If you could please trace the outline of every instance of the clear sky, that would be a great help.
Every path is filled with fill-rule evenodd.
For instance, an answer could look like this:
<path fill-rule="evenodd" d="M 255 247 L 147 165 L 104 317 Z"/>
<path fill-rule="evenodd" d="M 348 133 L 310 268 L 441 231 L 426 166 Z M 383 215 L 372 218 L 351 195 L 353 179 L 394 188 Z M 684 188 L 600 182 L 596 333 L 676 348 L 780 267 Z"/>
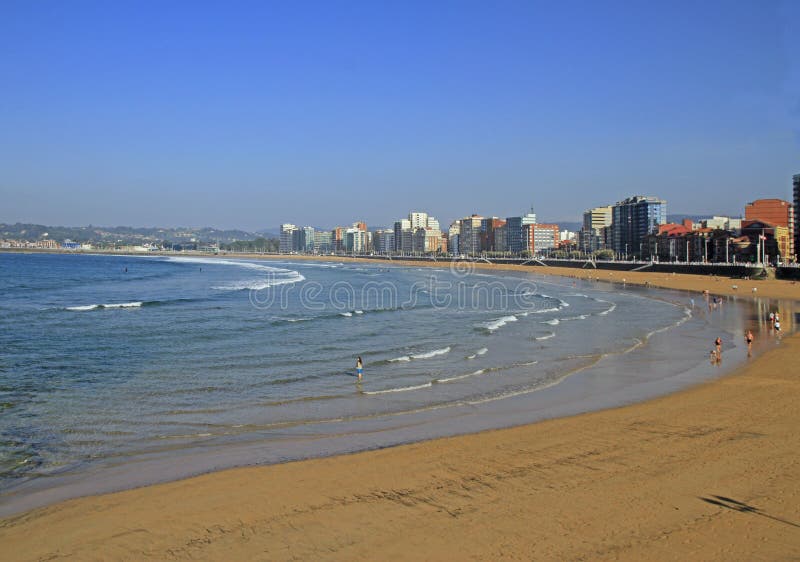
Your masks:
<path fill-rule="evenodd" d="M 509 217 L 533 207 L 541 219 L 578 220 L 585 209 L 636 194 L 665 197 L 670 212 L 741 215 L 745 202 L 760 197 L 791 198 L 791 178 L 800 168 L 800 1 L 610 2 L 413 1 L 315 2 L 4 0 L 0 2 L 0 221 L 71 225 L 208 226 L 259 229 L 289 222 L 327 227 L 362 219 L 384 226 L 412 209 L 429 211 L 444 222 L 473 212 Z"/>

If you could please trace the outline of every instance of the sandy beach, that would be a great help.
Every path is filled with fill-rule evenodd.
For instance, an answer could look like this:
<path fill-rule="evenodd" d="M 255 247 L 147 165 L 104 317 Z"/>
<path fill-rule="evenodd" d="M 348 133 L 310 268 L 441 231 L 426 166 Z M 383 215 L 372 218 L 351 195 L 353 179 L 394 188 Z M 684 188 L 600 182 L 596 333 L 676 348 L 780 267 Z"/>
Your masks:
<path fill-rule="evenodd" d="M 771 340 L 769 350 L 724 378 L 644 403 L 530 425 L 343 456 L 269 466 L 235 469 L 129 491 L 67 501 L 0 521 L 3 560 L 34 560 L 57 558 L 80 560 L 202 559 L 207 560 L 385 560 L 494 560 L 502 558 L 522 560 L 787 560 L 800 558 L 800 410 L 800 369 L 796 368 L 800 335 Z M 799 300 L 799 286 L 785 281 L 747 281 L 695 276 L 477 265 L 601 279 L 695 291 L 751 297 L 754 286 L 759 297 Z"/>

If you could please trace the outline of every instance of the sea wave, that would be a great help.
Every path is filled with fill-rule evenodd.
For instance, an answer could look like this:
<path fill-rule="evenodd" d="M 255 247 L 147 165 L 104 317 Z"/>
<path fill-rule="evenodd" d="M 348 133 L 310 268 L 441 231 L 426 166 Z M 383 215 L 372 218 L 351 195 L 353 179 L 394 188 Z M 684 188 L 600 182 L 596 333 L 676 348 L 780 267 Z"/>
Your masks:
<path fill-rule="evenodd" d="M 94 304 L 70 306 L 52 309 L 49 310 L 61 310 L 77 312 L 80 311 L 86 311 L 106 309 L 133 308 L 159 306 L 199 301 L 204 299 L 186 298 L 177 298 L 173 299 L 156 300 L 142 301 L 136 301 L 120 303 L 98 303 Z"/>
<path fill-rule="evenodd" d="M 544 294 L 539 295 L 546 299 L 554 300 L 558 302 L 560 308 L 569 307 L 570 305 L 569 303 L 559 298 Z"/>
<path fill-rule="evenodd" d="M 463 380 L 463 379 L 486 374 L 487 369 L 480 369 L 470 373 L 464 374 L 446 378 L 441 379 L 437 379 L 436 382 L 441 383 L 446 383 L 453 382 L 459 380 Z"/>
<path fill-rule="evenodd" d="M 404 392 L 422 389 L 431 387 L 433 383 L 428 381 L 427 383 L 405 387 L 400 387 L 374 391 L 364 391 L 363 394 L 372 395 L 377 395 L 391 393 Z"/>
<path fill-rule="evenodd" d="M 488 348 L 484 347 L 476 351 L 475 353 L 468 356 L 467 357 L 468 360 L 474 359 L 479 356 L 481 356 L 488 352 Z"/>
<path fill-rule="evenodd" d="M 534 338 L 536 342 L 537 341 L 541 341 L 545 340 L 550 339 L 556 336 L 555 332 L 549 332 L 548 334 Z"/>
<path fill-rule="evenodd" d="M 305 276 L 294 270 L 276 267 L 244 261 L 210 258 L 182 257 L 166 257 L 166 261 L 178 263 L 184 263 L 233 266 L 256 271 L 264 273 L 266 278 L 249 279 L 212 287 L 213 290 L 230 291 L 251 290 L 256 291 L 279 285 L 299 282 L 305 280 Z"/>
<path fill-rule="evenodd" d="M 584 314 L 580 315 L 562 318 L 563 321 L 582 320 L 588 319 L 588 315 Z"/>
<path fill-rule="evenodd" d="M 145 303 L 142 301 L 134 301 L 136 302 L 116 303 L 95 304 L 66 307 L 63 309 L 70 311 L 87 311 L 101 309 L 130 308 L 136 308 L 140 307 Z"/>
<path fill-rule="evenodd" d="M 303 275 L 293 271 L 293 276 L 285 278 L 252 279 L 232 283 L 224 285 L 210 287 L 214 290 L 227 291 L 238 291 L 243 290 L 260 291 L 275 286 L 300 282 L 306 279 Z"/>
<path fill-rule="evenodd" d="M 450 346 L 443 348 L 434 350 L 427 352 L 412 355 L 408 355 L 395 358 L 387 360 L 390 362 L 405 362 L 413 360 L 418 360 L 431 358 L 437 356 L 446 354 L 451 351 L 451 347 Z"/>
<path fill-rule="evenodd" d="M 543 321 L 542 324 L 553 325 L 557 325 L 560 323 L 559 319 L 554 319 L 556 318 L 545 321 Z"/>
<path fill-rule="evenodd" d="M 493 332 L 506 325 L 511 322 L 515 322 L 519 319 L 515 315 L 507 316 L 493 320 L 481 326 L 490 332 Z"/>
<path fill-rule="evenodd" d="M 599 302 L 604 302 L 612 305 L 606 310 L 599 313 L 597 315 L 604 316 L 612 312 L 616 309 L 617 305 L 618 304 L 608 301 L 601 301 Z"/>

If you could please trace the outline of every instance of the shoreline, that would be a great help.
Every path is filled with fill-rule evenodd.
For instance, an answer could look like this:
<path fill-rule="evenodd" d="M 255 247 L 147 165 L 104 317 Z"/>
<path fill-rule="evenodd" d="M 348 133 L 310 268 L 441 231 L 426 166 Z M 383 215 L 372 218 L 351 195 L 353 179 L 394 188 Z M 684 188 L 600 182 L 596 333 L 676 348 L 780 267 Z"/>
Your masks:
<path fill-rule="evenodd" d="M 706 289 L 712 294 L 729 296 L 770 298 L 800 301 L 800 285 L 796 281 L 784 279 L 771 279 L 747 280 L 715 275 L 676 273 L 660 273 L 644 271 L 621 271 L 533 265 L 523 265 L 464 261 L 476 269 L 516 271 L 545 276 L 554 276 L 614 283 L 621 283 L 702 293 Z M 223 253 L 134 253 L 91 251 L 13 249 L 5 248 L 0 253 L 11 254 L 96 255 L 130 257 L 186 257 L 275 261 L 303 261 L 346 262 L 440 268 L 461 262 L 390 259 L 375 259 L 364 257 L 291 254 Z"/>
<path fill-rule="evenodd" d="M 26 530 L 29 524 L 36 526 L 33 522 L 38 521 L 43 521 L 64 509 L 71 509 L 72 504 L 80 504 L 84 507 L 76 507 L 77 511 L 72 512 L 68 519 L 86 517 L 91 520 L 91 514 L 94 508 L 89 507 L 95 502 L 112 501 L 115 505 L 117 501 L 110 498 L 127 494 L 135 494 L 135 503 L 144 502 L 148 504 L 158 500 L 159 491 L 166 487 L 174 487 L 178 489 L 185 489 L 192 497 L 196 494 L 202 496 L 204 488 L 209 485 L 214 486 L 233 486 L 235 491 L 242 483 L 236 482 L 236 478 L 228 473 L 238 473 L 238 471 L 268 471 L 272 469 L 279 473 L 284 470 L 291 470 L 279 467 L 299 466 L 302 471 L 312 470 L 312 475 L 308 476 L 309 481 L 318 479 L 328 482 L 330 478 L 343 479 L 349 482 L 348 470 L 341 474 L 329 474 L 328 464 L 337 464 L 339 459 L 347 459 L 371 455 L 383 456 L 386 451 L 400 450 L 400 460 L 395 459 L 387 465 L 382 463 L 378 468 L 373 466 L 375 459 L 371 458 L 367 460 L 357 461 L 362 463 L 353 469 L 354 473 L 358 474 L 374 472 L 392 474 L 392 478 L 403 478 L 404 474 L 398 474 L 393 465 L 395 463 L 404 464 L 412 473 L 417 461 L 427 464 L 431 461 L 430 455 L 436 456 L 439 446 L 450 448 L 455 445 L 456 449 L 475 446 L 464 443 L 459 444 L 459 440 L 471 441 L 475 440 L 482 442 L 486 446 L 495 447 L 490 443 L 491 439 L 485 435 L 490 434 L 497 438 L 499 434 L 501 440 L 507 440 L 511 434 L 505 435 L 505 432 L 523 432 L 528 431 L 538 435 L 542 430 L 536 428 L 548 424 L 558 424 L 563 421 L 567 424 L 565 431 L 567 440 L 572 441 L 578 436 L 574 434 L 577 429 L 566 420 L 576 420 L 595 415 L 603 416 L 612 412 L 624 411 L 630 408 L 643 408 L 647 410 L 649 405 L 653 406 L 664 400 L 668 400 L 672 397 L 679 396 L 685 393 L 692 393 L 695 389 L 699 391 L 707 387 L 723 383 L 729 379 L 738 377 L 750 369 L 758 371 L 758 365 L 774 364 L 779 366 L 791 362 L 791 352 L 778 362 L 774 360 L 775 352 L 785 352 L 789 349 L 798 347 L 796 335 L 784 339 L 785 345 L 778 346 L 774 349 L 766 352 L 763 356 L 757 357 L 743 366 L 736 369 L 731 373 L 709 383 L 701 383 L 688 389 L 678 391 L 659 398 L 651 399 L 628 406 L 617 407 L 600 411 L 563 417 L 537 422 L 532 424 L 497 430 L 488 430 L 455 437 L 447 437 L 406 445 L 400 445 L 378 450 L 307 460 L 274 465 L 263 466 L 252 468 L 228 469 L 182 480 L 178 480 L 170 483 L 153 485 L 125 492 L 119 492 L 112 494 L 96 496 L 91 496 L 54 504 L 44 508 L 37 509 L 26 514 L 13 516 L 4 520 L 0 520 L 0 539 L 5 542 L 19 540 L 19 535 L 31 532 Z M 194 518 L 189 514 L 183 514 L 193 521 L 195 525 L 213 525 L 214 518 L 218 516 L 223 519 L 227 518 L 226 511 L 236 512 L 238 508 L 235 504 L 228 501 L 218 514 L 210 505 L 196 504 L 199 513 L 206 513 L 200 519 Z M 161 507 L 150 511 L 142 524 L 145 528 L 150 527 L 156 529 L 161 526 L 162 515 L 160 511 L 167 506 L 161 505 Z M 452 470 L 457 474 L 468 473 L 472 470 L 470 457 L 475 455 L 475 451 L 469 455 L 461 457 L 458 462 L 453 461 Z M 512 270 L 517 269 L 531 274 L 546 273 L 542 270 L 548 270 L 552 268 L 531 268 L 516 266 L 492 266 L 481 264 L 485 269 L 505 269 Z M 112 558 L 119 557 L 132 556 L 131 552 L 141 552 L 134 541 L 127 547 L 135 550 L 108 551 L 103 557 L 107 556 Z M 125 505 L 120 505 L 122 515 L 120 520 L 107 523 L 118 531 L 122 528 L 128 528 L 124 520 L 129 515 L 125 515 Z M 370 551 L 354 554 L 350 551 L 335 551 L 340 553 L 330 557 L 340 557 L 351 558 L 351 556 L 368 558 Z M 494 526 L 498 520 L 503 520 L 504 514 L 500 512 L 493 512 L 490 520 L 483 521 L 480 525 Z M 443 557 L 445 552 L 443 550 L 438 556 L 426 550 L 418 550 L 415 555 L 401 556 L 399 557 Z M 257 551 L 249 551 L 245 548 L 238 555 L 234 555 L 232 559 L 249 559 L 257 555 Z M 377 490 L 383 492 L 388 489 L 393 490 L 392 481 L 384 482 L 379 481 L 373 483 Z M 182 530 L 176 529 L 169 540 L 180 540 L 185 532 L 193 532 L 188 527 Z M 395 261 L 394 264 L 401 265 L 410 265 L 416 267 L 428 265 L 434 267 L 441 267 L 443 264 L 422 264 L 418 262 L 399 263 Z M 227 496 L 232 493 L 230 489 L 218 490 L 214 492 L 215 497 Z M 392 535 L 391 525 L 387 521 L 383 521 L 384 525 L 384 537 Z M 281 489 L 270 489 L 261 491 L 268 497 L 274 494 L 281 495 Z M 323 551 L 306 552 L 305 556 L 314 557 L 326 557 Z M 288 261 L 298 261 L 295 256 L 290 257 L 278 256 L 266 258 Z M 768 298 L 772 296 L 770 290 L 759 290 L 758 298 Z M 763 287 L 768 289 L 770 281 L 757 281 L 752 283 L 757 284 L 759 288 Z M 782 289 L 787 289 L 791 292 L 795 287 L 788 282 L 776 281 L 780 285 L 788 285 Z M 484 551 L 483 557 L 497 557 L 497 551 Z M 290 502 L 295 500 L 291 496 L 290 490 L 292 486 L 290 482 L 285 481 L 284 485 L 290 487 L 287 491 L 290 495 L 286 500 Z M 235 256 L 227 255 L 219 257 L 229 258 L 234 257 L 248 259 L 252 259 L 260 256 Z M 510 550 L 520 556 L 528 557 L 527 550 Z M 71 544 L 69 548 L 81 548 L 86 541 L 82 540 L 75 544 Z M 437 462 L 449 464 L 448 455 L 442 455 Z M 501 503 L 515 499 L 511 497 L 504 496 L 495 500 Z M 387 503 L 376 500 L 376 505 L 393 505 L 392 501 L 403 501 L 397 499 L 391 500 Z M 370 519 L 376 518 L 380 521 L 382 508 L 378 513 L 369 514 Z M 284 551 L 273 550 L 270 557 L 286 557 L 279 554 Z M 175 502 L 179 503 L 187 499 L 180 496 L 171 496 Z M 422 526 L 415 531 L 422 534 L 417 537 L 425 536 L 426 529 Z M 418 447 L 422 449 L 422 457 L 417 457 L 417 453 L 411 453 L 407 450 L 416 451 Z M 204 553 L 199 556 L 213 558 L 220 556 L 215 556 L 205 551 L 198 551 Z M 517 509 L 525 513 L 528 507 L 524 505 L 517 505 Z M 69 526 L 70 522 L 55 516 L 60 523 Z M 97 522 L 89 524 L 90 528 L 96 524 L 104 528 L 109 529 L 106 525 Z M 656 273 L 643 274 L 645 278 L 660 275 Z M 39 527 L 39 532 L 46 532 L 47 522 L 43 527 Z M 708 281 L 705 277 L 691 281 L 699 282 Z M 667 282 L 675 282 L 674 276 L 668 276 Z M 537 553 L 531 552 L 530 554 L 539 557 L 543 556 L 542 552 Z M 600 280 L 621 282 L 621 279 L 604 279 Z M 708 289 L 713 294 L 724 294 L 719 291 Z M 161 558 L 167 555 L 162 553 L 161 555 L 153 554 L 155 558 Z M 325 495 L 326 489 L 318 489 L 318 493 Z M 87 538 L 91 543 L 98 540 L 99 535 L 93 539 Z M 434 517 L 434 514 L 426 512 L 421 515 Z M 283 517 L 283 515 L 272 513 L 271 517 Z M 334 261 L 362 261 L 350 259 L 346 260 L 337 259 Z M 271 477 L 272 473 L 265 473 L 261 477 Z M 65 527 L 65 533 L 69 534 L 73 532 L 84 533 L 74 530 L 68 532 Z M 417 477 L 424 479 L 426 474 L 417 474 Z M 574 422 L 574 426 L 584 424 L 586 422 Z M 336 491 L 337 487 L 332 485 L 328 493 L 332 490 Z M 352 525 L 358 526 L 358 521 L 351 521 Z M 631 272 L 624 272 L 625 277 L 629 277 Z M 683 290 L 691 290 L 702 291 L 698 288 L 694 289 L 689 288 Z M 18 526 L 21 520 L 29 522 Z M 463 551 L 462 556 L 473 555 Z M 458 541 L 454 535 L 450 541 Z M 306 467 L 306 463 L 313 464 L 310 468 Z M 188 492 L 194 486 L 202 486 L 193 488 L 194 492 Z M 49 525 L 56 526 L 51 519 Z M 547 274 L 554 274 L 554 271 L 547 271 Z M 655 283 L 650 282 L 650 286 L 655 287 Z M 432 510 L 439 514 L 442 510 Z M 337 521 L 332 521 L 331 525 L 336 525 Z M 374 260 L 362 260 L 374 263 Z M 681 290 L 683 287 L 671 287 Z M 769 367 L 765 367 L 761 370 L 769 370 Z M 488 471 L 492 471 L 491 462 Z M 306 498 L 309 502 L 315 498 Z M 492 543 L 486 546 L 498 546 Z M 628 279 L 629 283 L 634 284 L 632 280 Z M 573 274 L 576 270 L 568 270 Z M 363 492 L 355 491 L 357 495 Z M 243 548 L 247 545 L 237 545 Z M 90 553 L 86 550 L 84 556 Z M 536 446 L 532 442 L 529 446 Z M 765 358 L 774 358 L 769 361 Z M 698 276 L 685 276 L 689 278 Z M 743 282 L 739 281 L 740 287 Z M 22 541 L 21 545 L 27 544 Z M 512 526 L 514 522 L 509 521 Z M 540 541 L 545 539 L 539 537 Z M 203 518 L 210 518 L 209 521 Z M 409 454 L 411 458 L 406 458 Z M 300 494 L 304 497 L 308 495 Z M 453 517 L 459 518 L 455 514 Z M 37 533 L 34 529 L 33 534 Z M 11 534 L 7 535 L 8 530 Z M 224 556 L 229 559 L 232 557 Z M 41 554 L 37 556 L 45 556 Z"/>
<path fill-rule="evenodd" d="M 800 556 L 800 464 L 797 459 L 800 385 L 795 372 L 780 369 L 800 351 L 800 335 L 795 334 L 727 376 L 645 402 L 515 427 L 358 453 L 259 467 L 237 468 L 138 489 L 66 501 L 0 521 L 0 540 L 17 561 L 60 555 L 75 558 L 189 558 L 243 560 L 256 558 L 397 559 L 496 558 L 502 555 L 530 559 L 592 558 L 597 559 L 774 559 Z"/>

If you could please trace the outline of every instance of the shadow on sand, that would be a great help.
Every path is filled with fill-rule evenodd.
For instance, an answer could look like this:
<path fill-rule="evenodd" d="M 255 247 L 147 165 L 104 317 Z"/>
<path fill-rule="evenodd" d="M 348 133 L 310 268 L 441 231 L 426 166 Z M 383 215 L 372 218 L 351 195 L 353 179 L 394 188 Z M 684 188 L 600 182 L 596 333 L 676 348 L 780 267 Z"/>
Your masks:
<path fill-rule="evenodd" d="M 699 499 L 707 503 L 721 507 L 744 513 L 749 513 L 770 519 L 793 527 L 800 528 L 800 525 L 768 514 L 761 511 L 757 508 L 730 498 L 722 496 L 715 495 L 710 497 L 700 497 Z"/>

